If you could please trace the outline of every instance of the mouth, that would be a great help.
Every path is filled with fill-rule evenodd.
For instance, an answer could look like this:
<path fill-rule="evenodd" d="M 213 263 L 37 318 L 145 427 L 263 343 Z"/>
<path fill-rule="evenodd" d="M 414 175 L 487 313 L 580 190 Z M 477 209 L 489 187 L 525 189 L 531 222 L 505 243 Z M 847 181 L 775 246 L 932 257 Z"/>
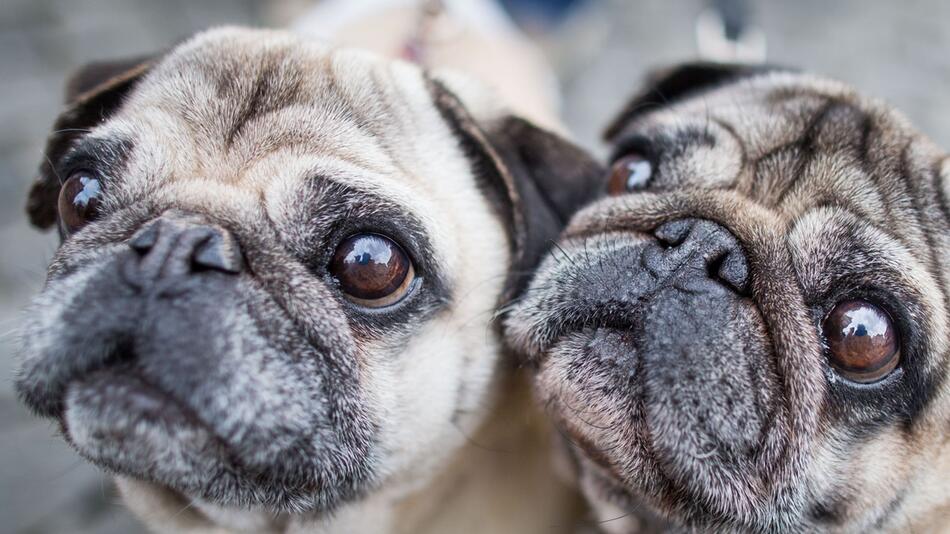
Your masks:
<path fill-rule="evenodd" d="M 168 393 L 149 380 L 130 363 L 121 363 L 93 371 L 68 383 L 65 390 L 59 421 L 65 438 L 84 458 L 110 472 L 153 484 L 182 497 L 186 503 L 195 499 L 241 508 L 263 504 L 259 484 L 267 484 L 268 474 L 244 465 L 233 447 L 215 432 L 214 428 L 185 402 Z M 265 498 L 263 505 L 279 510 L 300 508 L 307 499 L 304 495 L 318 493 L 318 488 L 282 488 Z"/>
<path fill-rule="evenodd" d="M 124 364 L 96 370 L 67 384 L 60 419 L 67 440 L 87 459 L 114 472 L 173 487 L 182 492 L 206 498 L 214 493 L 209 482 L 230 472 L 240 471 L 225 442 L 215 435 L 210 426 L 184 404 L 146 380 L 131 365 Z M 206 483 L 200 483 L 195 473 L 201 473 L 208 478 Z"/>
<path fill-rule="evenodd" d="M 197 396 L 181 397 L 156 380 L 136 361 L 110 358 L 106 364 L 69 379 L 62 387 L 62 400 L 57 403 L 60 408 L 53 418 L 59 422 L 64 437 L 81 456 L 111 473 L 154 484 L 181 496 L 231 508 L 258 507 L 276 512 L 328 512 L 360 490 L 362 484 L 347 488 L 333 483 L 328 473 L 338 473 L 339 466 L 319 456 L 321 442 L 332 448 L 334 435 L 318 436 L 308 433 L 260 434 L 261 430 L 252 424 L 243 423 L 230 435 L 222 433 L 221 420 L 230 416 L 222 411 L 217 419 L 208 418 L 219 411 L 195 405 Z M 267 439 L 283 452 L 272 454 L 256 444 Z M 239 413 L 253 406 L 232 404 L 232 410 Z"/>

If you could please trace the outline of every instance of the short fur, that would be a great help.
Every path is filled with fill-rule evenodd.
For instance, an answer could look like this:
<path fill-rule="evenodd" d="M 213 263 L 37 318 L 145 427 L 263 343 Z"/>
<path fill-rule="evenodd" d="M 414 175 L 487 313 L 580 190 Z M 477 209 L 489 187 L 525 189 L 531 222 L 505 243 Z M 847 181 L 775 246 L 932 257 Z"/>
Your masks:
<path fill-rule="evenodd" d="M 691 65 L 673 72 L 630 104 L 608 133 L 617 157 L 636 151 L 653 160 L 653 177 L 645 190 L 602 199 L 575 216 L 506 322 L 508 338 L 536 369 L 535 390 L 571 444 L 579 482 L 605 532 L 636 532 L 656 529 L 757 532 L 936 532 L 950 524 L 950 323 L 948 319 L 950 264 L 950 159 L 900 114 L 842 84 L 804 74 Z M 827 363 L 821 330 L 821 320 L 836 302 L 854 296 L 884 305 L 901 331 L 900 367 L 879 383 L 864 386 L 842 379 Z"/>
<path fill-rule="evenodd" d="M 15 381 L 21 398 L 39 414 L 59 420 L 65 437 L 82 456 L 117 474 L 128 503 L 159 531 L 227 530 L 348 532 L 421 531 L 429 524 L 445 525 L 439 510 L 409 505 L 415 499 L 435 501 L 440 482 L 492 499 L 486 485 L 460 481 L 509 475 L 487 468 L 475 473 L 456 466 L 474 453 L 466 437 L 498 434 L 497 392 L 518 390 L 502 354 L 493 315 L 557 232 L 600 169 L 565 140 L 520 122 L 526 135 L 515 139 L 497 130 L 519 120 L 492 102 L 491 92 L 459 76 L 426 73 L 414 65 L 302 40 L 285 33 L 230 28 L 209 31 L 148 62 L 81 76 L 55 129 L 28 208 L 37 226 L 55 224 L 58 187 L 73 168 L 95 168 L 104 178 L 100 218 L 64 240 L 50 265 L 47 286 L 31 307 L 22 335 L 21 364 Z M 365 310 L 345 299 L 326 267 L 337 243 L 352 233 L 383 232 L 399 241 L 414 261 L 417 279 L 406 298 L 387 309 Z M 210 231 L 240 248 L 240 273 L 209 270 L 144 285 L 129 269 L 143 240 L 151 247 L 175 247 L 166 236 Z M 570 493 L 546 481 L 550 516 L 537 517 L 529 505 L 497 516 L 530 531 L 546 528 L 571 514 Z M 565 202 L 543 203 L 537 191 L 557 186 L 578 192 Z M 538 447 L 522 424 L 505 430 L 505 438 Z M 524 461 L 524 479 L 547 478 L 540 464 Z M 574 155 L 570 168 L 554 168 L 564 153 Z"/>

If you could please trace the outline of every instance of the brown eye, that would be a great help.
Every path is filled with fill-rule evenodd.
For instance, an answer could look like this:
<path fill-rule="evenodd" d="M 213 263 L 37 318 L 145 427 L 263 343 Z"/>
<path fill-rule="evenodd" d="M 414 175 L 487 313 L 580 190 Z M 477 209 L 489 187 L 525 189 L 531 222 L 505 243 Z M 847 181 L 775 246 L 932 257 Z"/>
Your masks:
<path fill-rule="evenodd" d="M 608 193 L 613 196 L 643 189 L 648 185 L 652 175 L 652 163 L 646 158 L 639 154 L 629 154 L 619 159 L 613 163 L 608 184 Z"/>
<path fill-rule="evenodd" d="M 61 188 L 58 201 L 58 207 L 60 218 L 67 232 L 71 233 L 76 231 L 97 217 L 102 193 L 102 183 L 97 174 L 84 170 L 71 173 Z"/>
<path fill-rule="evenodd" d="M 341 289 L 350 300 L 363 306 L 377 308 L 395 303 L 405 295 L 414 277 L 414 271 L 412 263 L 401 247 L 389 238 L 376 234 L 366 233 L 352 236 L 343 241 L 336 250 L 329 266 L 329 271 L 339 282 Z"/>
<path fill-rule="evenodd" d="M 890 318 L 884 310 L 864 300 L 852 300 L 838 303 L 825 319 L 823 325 L 824 335 L 828 345 L 831 364 L 846 378 L 863 383 L 874 382 L 884 377 L 896 367 L 900 359 L 898 335 Z"/>

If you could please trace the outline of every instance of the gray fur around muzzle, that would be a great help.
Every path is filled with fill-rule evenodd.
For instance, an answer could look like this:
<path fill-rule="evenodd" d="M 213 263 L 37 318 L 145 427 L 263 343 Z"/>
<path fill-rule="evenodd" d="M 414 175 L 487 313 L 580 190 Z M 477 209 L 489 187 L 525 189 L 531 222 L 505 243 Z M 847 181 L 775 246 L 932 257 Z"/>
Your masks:
<path fill-rule="evenodd" d="M 720 502 L 723 493 L 712 488 L 733 487 L 736 494 L 749 494 L 747 485 L 755 485 L 754 467 L 767 460 L 763 455 L 767 443 L 778 438 L 772 431 L 777 414 L 770 409 L 779 391 L 771 345 L 756 306 L 748 299 L 749 269 L 743 250 L 728 229 L 708 220 L 684 219 L 663 224 L 651 234 L 611 233 L 567 240 L 563 256 L 551 256 L 533 284 L 537 288 L 515 312 L 509 324 L 515 339 L 530 347 L 539 368 L 538 390 L 571 439 L 617 480 L 652 495 L 691 495 L 693 502 Z M 735 499 L 722 507 L 740 507 L 744 504 Z M 619 465 L 614 461 L 618 456 L 627 459 Z"/>
<path fill-rule="evenodd" d="M 231 505 L 262 505 L 279 509 L 326 509 L 360 491 L 370 475 L 370 445 L 373 429 L 360 404 L 355 372 L 345 345 L 306 331 L 289 317 L 284 308 L 293 305 L 251 271 L 277 269 L 261 252 L 244 255 L 233 233 L 190 214 L 168 213 L 146 224 L 125 244 L 109 247 L 96 260 L 78 270 L 54 274 L 29 315 L 22 339 L 22 365 L 15 384 L 21 397 L 35 412 L 59 421 L 67 438 L 84 457 L 113 471 L 166 485 L 189 495 Z"/>

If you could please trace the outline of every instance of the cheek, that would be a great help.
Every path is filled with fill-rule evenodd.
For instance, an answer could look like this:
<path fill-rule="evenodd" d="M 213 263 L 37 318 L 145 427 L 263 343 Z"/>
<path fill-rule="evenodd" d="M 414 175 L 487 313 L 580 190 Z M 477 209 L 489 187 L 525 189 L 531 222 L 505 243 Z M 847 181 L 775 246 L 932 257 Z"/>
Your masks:
<path fill-rule="evenodd" d="M 619 354 L 632 352 L 633 348 L 617 346 L 617 351 L 587 349 L 589 338 L 582 334 L 569 337 L 553 347 L 541 366 L 534 382 L 535 394 L 541 405 L 548 406 L 560 427 L 578 444 L 583 444 L 584 452 L 602 466 L 610 465 L 633 455 L 642 442 L 637 435 L 638 420 L 643 414 L 638 402 L 639 394 L 638 387 L 627 382 L 630 371 Z"/>
<path fill-rule="evenodd" d="M 116 133 L 133 140 L 134 149 L 125 160 L 120 190 L 114 191 L 117 204 L 121 206 L 146 197 L 156 200 L 155 195 L 162 195 L 163 186 L 175 177 L 201 177 L 203 164 L 207 164 L 208 156 L 199 154 L 193 132 L 189 132 L 184 124 L 159 112 L 143 112 L 142 116 L 118 119 L 113 123 Z"/>
<path fill-rule="evenodd" d="M 475 431 L 486 410 L 492 404 L 489 400 L 496 373 L 499 346 L 493 335 L 487 337 L 483 323 L 480 336 L 458 331 L 453 323 L 442 318 L 437 318 L 412 334 L 411 341 L 397 353 L 381 347 L 369 349 L 372 355 L 365 381 L 381 415 L 380 450 L 389 455 L 382 463 L 393 474 L 426 472 L 439 465 Z M 480 343 L 469 343 L 477 337 Z"/>
<path fill-rule="evenodd" d="M 49 281 L 45 289 L 33 299 L 25 314 L 20 330 L 20 344 L 19 351 L 22 356 L 18 363 L 22 367 L 44 354 L 54 353 L 61 350 L 63 341 L 56 333 L 59 326 L 73 320 L 68 316 L 80 308 L 80 298 L 91 284 L 99 269 L 100 265 L 90 265 L 66 278 Z"/>
<path fill-rule="evenodd" d="M 911 452 L 912 448 L 898 429 L 889 429 L 859 443 L 851 438 L 830 438 L 819 448 L 811 467 L 809 478 L 814 486 L 815 502 L 820 504 L 823 509 L 834 511 L 836 521 L 847 522 L 856 525 L 872 525 L 881 517 L 909 486 L 911 474 L 920 467 Z"/>
<path fill-rule="evenodd" d="M 868 442 L 855 456 L 848 469 L 847 479 L 851 481 L 856 488 L 863 488 L 856 498 L 856 513 L 877 514 L 885 509 L 909 484 L 909 478 L 915 462 L 910 447 L 901 431 L 894 429 L 890 429 Z"/>
<path fill-rule="evenodd" d="M 384 464 L 396 473 L 429 469 L 443 462 L 475 431 L 492 405 L 493 388 L 498 382 L 500 343 L 492 318 L 504 283 L 508 260 L 506 247 L 495 233 L 501 230 L 496 221 L 483 221 L 482 239 L 454 240 L 452 247 L 444 247 L 446 257 L 470 258 L 451 271 L 452 301 L 429 321 L 407 334 L 406 344 L 394 350 L 392 340 L 381 340 L 371 347 L 364 347 L 364 353 L 370 355 L 365 378 L 367 389 L 374 396 L 383 426 L 381 450 L 390 451 Z"/>

